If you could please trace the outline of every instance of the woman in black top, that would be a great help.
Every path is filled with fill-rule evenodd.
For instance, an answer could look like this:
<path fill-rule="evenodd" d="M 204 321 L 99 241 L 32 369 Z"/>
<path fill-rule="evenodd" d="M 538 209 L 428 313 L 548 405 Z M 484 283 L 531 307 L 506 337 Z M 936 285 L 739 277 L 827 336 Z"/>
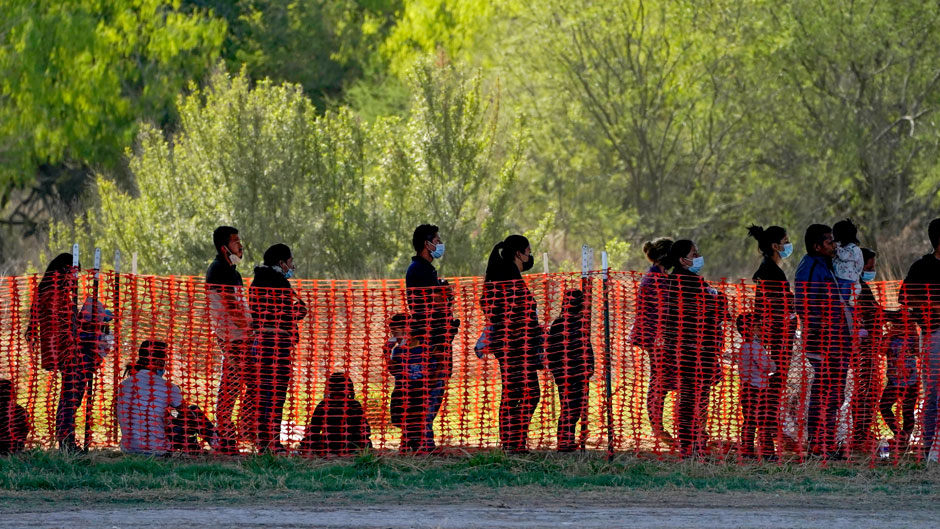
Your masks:
<path fill-rule="evenodd" d="M 747 233 L 758 242 L 758 247 L 763 257 L 762 263 L 753 276 L 756 286 L 754 312 L 761 323 L 761 342 L 770 354 L 777 370 L 770 376 L 768 402 L 775 403 L 774 407 L 778 412 L 778 417 L 769 427 L 765 439 L 774 439 L 780 444 L 779 413 L 783 406 L 785 384 L 791 358 L 795 320 L 792 316 L 794 311 L 794 296 L 787 278 L 780 266 L 783 260 L 792 254 L 793 248 L 785 229 L 779 226 L 771 226 L 765 229 L 759 226 L 750 226 Z M 762 456 L 774 456 L 774 446 L 761 446 Z"/>
<path fill-rule="evenodd" d="M 528 239 L 520 235 L 512 235 L 492 249 L 487 266 L 481 305 L 492 328 L 490 332 L 490 347 L 499 362 L 503 388 L 501 395 L 499 419 L 499 432 L 502 449 L 513 452 L 526 452 L 529 425 L 540 398 L 539 380 L 537 371 L 541 366 L 542 329 L 538 321 L 535 301 L 520 272 L 530 270 L 535 262 Z"/>
<path fill-rule="evenodd" d="M 681 455 L 685 457 L 705 454 L 707 437 L 705 428 L 710 388 L 720 377 L 719 356 L 724 340 L 721 324 L 727 317 L 727 302 L 725 296 L 710 286 L 698 274 L 704 264 L 704 260 L 692 240 L 677 240 L 668 253 L 668 262 L 673 265 L 669 318 L 674 334 L 668 342 L 675 344 L 678 358 L 679 393 L 676 413 L 677 433 Z"/>

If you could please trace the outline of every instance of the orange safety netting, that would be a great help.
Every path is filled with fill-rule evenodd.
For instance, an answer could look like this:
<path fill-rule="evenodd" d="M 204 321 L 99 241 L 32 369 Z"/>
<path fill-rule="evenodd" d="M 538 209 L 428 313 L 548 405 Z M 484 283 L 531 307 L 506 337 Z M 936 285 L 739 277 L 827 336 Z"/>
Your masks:
<path fill-rule="evenodd" d="M 459 278 L 440 288 L 406 291 L 402 281 L 292 281 L 292 288 L 210 287 L 198 278 L 84 272 L 60 274 L 45 282 L 38 276 L 0 278 L 0 379 L 9 380 L 0 389 L 0 450 L 24 446 L 120 448 L 128 452 L 211 451 L 230 453 L 258 451 L 349 454 L 367 446 L 420 453 L 438 449 L 574 450 L 716 456 L 736 461 L 785 455 L 835 457 L 873 454 L 879 449 L 895 458 L 933 438 L 936 411 L 924 413 L 924 398 L 937 395 L 921 379 L 933 370 L 930 335 L 919 328 L 931 306 L 928 299 L 914 314 L 898 307 L 898 283 L 880 281 L 861 293 L 829 285 L 779 285 L 703 281 L 696 276 L 641 275 L 637 273 L 528 275 L 525 280 L 484 284 L 482 278 Z"/>

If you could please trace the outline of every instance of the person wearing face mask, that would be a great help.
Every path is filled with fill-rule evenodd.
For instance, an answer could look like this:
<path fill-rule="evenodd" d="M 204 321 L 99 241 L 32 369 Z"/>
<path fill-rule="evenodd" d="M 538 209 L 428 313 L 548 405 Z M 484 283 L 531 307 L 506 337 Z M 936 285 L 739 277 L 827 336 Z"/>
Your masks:
<path fill-rule="evenodd" d="M 794 298 L 789 282 L 781 266 L 782 262 L 792 255 L 793 247 L 785 229 L 779 226 L 762 227 L 754 225 L 748 228 L 748 235 L 756 240 L 763 259 L 758 269 L 753 276 L 756 286 L 754 304 L 754 313 L 759 324 L 763 345 L 770 355 L 776 368 L 775 372 L 771 375 L 766 386 L 766 402 L 770 403 L 776 417 L 767 425 L 768 430 L 765 439 L 781 443 L 780 413 L 784 405 L 786 380 L 792 355 L 792 346 L 796 323 L 793 312 Z M 773 443 L 769 446 L 762 446 L 762 458 L 775 456 Z"/>
<path fill-rule="evenodd" d="M 528 428 L 540 397 L 538 371 L 541 367 L 540 353 L 543 333 L 536 310 L 536 302 L 522 276 L 522 272 L 529 270 L 534 266 L 534 258 L 528 239 L 521 235 L 511 235 L 494 247 L 487 263 L 481 304 L 491 328 L 489 349 L 499 362 L 502 384 L 499 420 L 499 432 L 502 449 L 519 454 L 527 451 Z"/>
<path fill-rule="evenodd" d="M 183 399 L 180 387 L 164 378 L 164 374 L 168 345 L 161 341 L 147 340 L 141 344 L 136 362 L 125 369 L 124 378 L 117 389 L 116 402 L 117 419 L 121 430 L 120 448 L 123 453 L 154 455 L 161 455 L 170 450 L 170 444 L 166 434 L 168 427 L 167 412 L 169 408 L 183 409 Z"/>
<path fill-rule="evenodd" d="M 679 394 L 676 412 L 677 433 L 680 455 L 684 457 L 699 457 L 704 456 L 707 444 L 706 425 L 708 403 L 711 386 L 716 383 L 721 374 L 719 359 L 724 340 L 721 325 L 727 318 L 727 301 L 723 295 L 711 287 L 698 275 L 704 266 L 704 258 L 692 240 L 678 240 L 672 246 L 668 255 L 668 263 L 672 264 L 670 310 L 667 318 L 673 333 L 666 340 L 677 350 L 678 364 Z"/>
<path fill-rule="evenodd" d="M 205 281 L 209 306 L 210 323 L 223 355 L 221 376 L 215 411 L 218 425 L 219 451 L 226 454 L 237 454 L 237 438 L 232 414 L 237 400 L 245 400 L 247 356 L 251 345 L 251 334 L 250 319 L 242 277 L 236 267 L 244 259 L 244 249 L 237 229 L 229 226 L 220 226 L 213 231 L 213 241 L 217 254 L 207 270 Z"/>
<path fill-rule="evenodd" d="M 882 352 L 888 345 L 883 335 L 887 315 L 882 305 L 874 294 L 869 283 L 875 279 L 875 270 L 877 253 L 867 248 L 861 248 L 863 259 L 863 268 L 860 277 L 860 293 L 855 306 L 856 321 L 859 328 L 859 341 L 857 353 L 852 357 L 852 364 L 854 387 L 852 401 L 853 431 L 852 448 L 863 454 L 871 454 L 875 447 L 876 436 L 871 430 L 878 402 L 881 378 L 880 367 Z"/>
<path fill-rule="evenodd" d="M 848 307 L 833 271 L 832 259 L 836 249 L 831 228 L 827 225 L 813 224 L 807 228 L 804 238 L 807 252 L 799 264 L 795 276 L 795 307 L 802 324 L 801 335 L 805 357 L 813 368 L 812 383 L 809 389 L 807 421 L 806 429 L 809 453 L 815 457 L 831 459 L 844 459 L 844 454 L 836 442 L 838 414 L 843 401 L 851 340 L 850 321 L 847 312 Z M 809 377 L 808 372 L 804 377 L 804 382 Z"/>
<path fill-rule="evenodd" d="M 256 447 L 261 452 L 285 453 L 285 449 L 279 441 L 282 416 L 291 374 L 291 353 L 298 339 L 298 324 L 307 314 L 306 305 L 292 288 L 289 280 L 293 275 L 295 268 L 292 251 L 286 244 L 276 244 L 265 250 L 263 264 L 255 268 L 255 277 L 249 289 L 249 303 L 255 336 L 251 356 L 254 363 L 249 375 L 249 393 L 253 399 L 256 426 Z"/>
<path fill-rule="evenodd" d="M 442 403 L 452 364 L 452 343 L 460 324 L 458 319 L 453 318 L 453 289 L 446 280 L 440 279 L 432 262 L 443 257 L 445 249 L 437 226 L 423 223 L 413 231 L 412 243 L 415 253 L 406 274 L 406 296 L 410 314 L 410 324 L 415 334 L 422 337 L 423 343 L 432 348 L 438 348 L 444 361 L 445 369 L 440 371 L 444 376 L 431 382 L 430 411 L 427 415 L 428 420 L 426 437 L 433 446 L 433 422 Z"/>

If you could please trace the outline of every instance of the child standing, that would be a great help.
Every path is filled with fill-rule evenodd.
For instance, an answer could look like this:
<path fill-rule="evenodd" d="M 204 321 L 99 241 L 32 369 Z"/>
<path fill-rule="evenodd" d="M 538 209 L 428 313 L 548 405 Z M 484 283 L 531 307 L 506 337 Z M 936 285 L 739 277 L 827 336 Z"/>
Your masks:
<path fill-rule="evenodd" d="M 918 349 L 917 335 L 912 322 L 904 322 L 902 313 L 891 313 L 887 320 L 887 384 L 883 391 L 880 402 L 880 408 L 882 416 L 894 435 L 894 439 L 897 449 L 903 453 L 906 448 L 915 425 L 914 415 L 920 392 L 920 376 L 917 365 Z M 902 422 L 899 424 L 898 418 L 893 409 L 896 403 L 899 408 Z"/>
<path fill-rule="evenodd" d="M 411 327 L 406 345 L 399 347 L 401 357 L 403 409 L 401 424 L 402 435 L 401 442 L 401 451 L 415 451 L 421 453 L 428 453 L 434 449 L 433 430 L 428 430 L 427 425 L 433 418 L 431 407 L 433 397 L 432 392 L 437 381 L 441 380 L 444 375 L 444 364 L 445 348 L 441 345 L 428 345 L 426 334 L 423 329 Z"/>
<path fill-rule="evenodd" d="M 833 238 L 837 242 L 836 255 L 833 261 L 834 274 L 838 280 L 843 292 L 843 298 L 849 305 L 853 306 L 861 291 L 860 279 L 864 269 L 864 260 L 863 253 L 859 245 L 857 226 L 849 218 L 836 223 L 833 227 Z"/>
<path fill-rule="evenodd" d="M 390 407 L 391 421 L 394 426 L 401 428 L 401 420 L 403 412 L 403 400 L 402 381 L 404 374 L 402 364 L 402 354 L 406 346 L 408 331 L 408 317 L 401 312 L 392 316 L 388 321 L 389 336 L 383 347 L 383 355 L 387 372 L 392 376 L 394 381 L 390 399 Z"/>
<path fill-rule="evenodd" d="M 759 317 L 752 313 L 742 313 L 737 317 L 736 326 L 741 338 L 737 359 L 740 382 L 741 405 L 743 420 L 740 436 L 740 452 L 744 458 L 756 457 L 754 444 L 758 429 L 760 430 L 761 452 L 759 456 L 774 459 L 774 439 L 776 435 L 776 415 L 770 389 L 770 381 L 776 370 L 776 366 L 771 356 L 761 343 Z"/>
<path fill-rule="evenodd" d="M 323 400 L 317 405 L 300 446 L 301 451 L 308 454 L 348 456 L 371 446 L 370 437 L 371 433 L 362 404 L 356 399 L 353 383 L 345 372 L 336 372 L 330 375 L 327 385 L 327 390 Z"/>
<path fill-rule="evenodd" d="M 576 449 L 575 434 L 578 421 L 586 416 L 588 396 L 588 382 L 594 371 L 594 356 L 589 337 L 585 335 L 584 297 L 581 290 L 570 290 L 565 293 L 561 317 L 555 319 L 550 329 L 546 356 L 548 368 L 552 374 L 559 393 L 561 411 L 558 424 L 557 439 L 558 452 L 570 452 Z"/>

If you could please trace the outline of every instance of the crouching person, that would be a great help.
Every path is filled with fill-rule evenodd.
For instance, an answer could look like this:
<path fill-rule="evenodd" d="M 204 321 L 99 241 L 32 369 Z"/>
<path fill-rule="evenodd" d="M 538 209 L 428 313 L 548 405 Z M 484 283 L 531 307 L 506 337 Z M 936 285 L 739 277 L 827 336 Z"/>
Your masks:
<path fill-rule="evenodd" d="M 172 408 L 168 410 L 167 422 L 169 443 L 172 451 L 194 455 L 202 453 L 217 439 L 216 428 L 202 410 L 196 405 L 182 406 L 178 409 Z M 225 454 L 232 454 L 233 450 L 221 450 Z"/>
<path fill-rule="evenodd" d="M 25 408 L 17 404 L 11 380 L 0 380 L 0 456 L 19 452 L 24 449 L 29 430 L 29 417 Z"/>
<path fill-rule="evenodd" d="M 361 403 L 356 400 L 353 383 L 345 372 L 336 372 L 331 375 L 328 381 L 326 393 L 323 400 L 317 405 L 300 447 L 301 453 L 321 456 L 330 455 L 347 456 L 367 448 L 371 448 L 370 429 Z"/>
<path fill-rule="evenodd" d="M 127 367 L 124 380 L 120 384 L 117 396 L 117 417 L 121 432 L 120 448 L 124 453 L 155 455 L 161 455 L 172 449 L 166 431 L 173 426 L 167 420 L 169 408 L 179 408 L 184 404 L 180 387 L 164 379 L 164 372 L 168 347 L 165 342 L 148 340 L 143 342 L 139 350 L 137 362 Z"/>

